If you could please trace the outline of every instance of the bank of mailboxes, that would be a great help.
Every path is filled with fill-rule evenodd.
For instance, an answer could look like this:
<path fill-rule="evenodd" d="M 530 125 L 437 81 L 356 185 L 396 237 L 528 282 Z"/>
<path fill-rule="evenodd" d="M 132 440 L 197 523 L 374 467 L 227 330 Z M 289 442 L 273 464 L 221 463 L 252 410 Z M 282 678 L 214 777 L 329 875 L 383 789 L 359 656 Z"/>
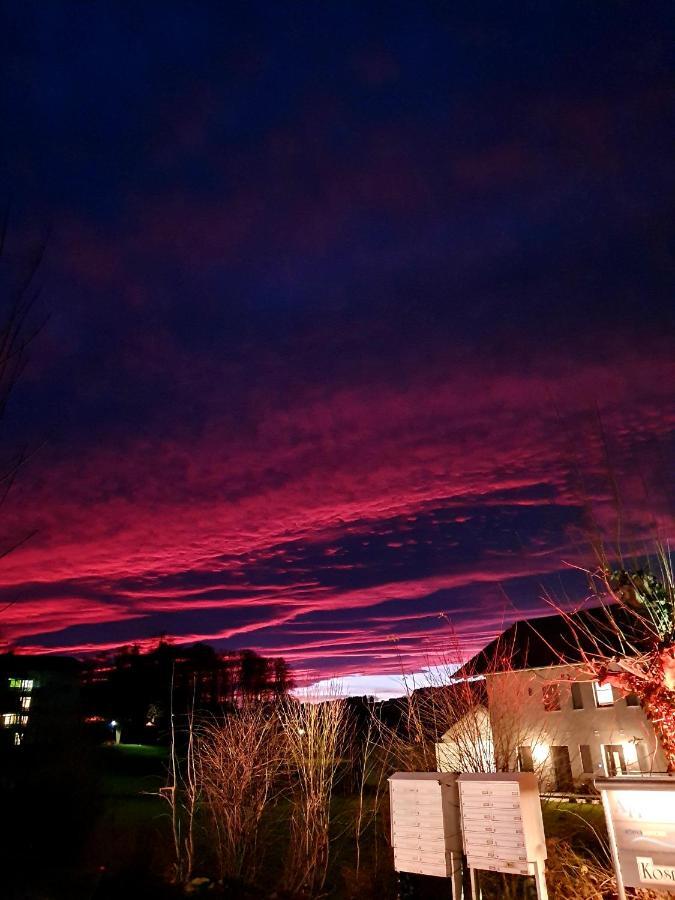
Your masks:
<path fill-rule="evenodd" d="M 464 849 L 469 868 L 524 875 L 541 875 L 546 857 L 546 848 L 537 777 L 531 773 L 462 774 L 433 772 L 429 773 L 397 773 L 390 778 L 392 840 L 396 870 L 447 877 L 456 875 Z"/>
<path fill-rule="evenodd" d="M 456 774 L 433 772 L 399 772 L 389 778 L 391 809 L 391 826 L 395 868 L 397 871 L 445 877 L 452 877 L 460 867 L 462 850 Z"/>
<path fill-rule="evenodd" d="M 546 847 L 537 777 L 532 773 L 497 773 L 493 774 L 463 774 L 458 777 L 463 845 L 469 868 L 524 875 L 535 875 L 537 864 L 542 871 L 546 855 Z"/>

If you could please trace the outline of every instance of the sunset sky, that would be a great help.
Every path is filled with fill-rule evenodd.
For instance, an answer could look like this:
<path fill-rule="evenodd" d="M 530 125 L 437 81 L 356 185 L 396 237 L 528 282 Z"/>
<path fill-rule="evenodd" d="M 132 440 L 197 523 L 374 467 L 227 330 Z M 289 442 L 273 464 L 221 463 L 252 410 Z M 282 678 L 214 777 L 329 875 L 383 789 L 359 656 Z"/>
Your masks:
<path fill-rule="evenodd" d="M 620 490 L 626 543 L 674 537 L 673 200 L 672 5 L 615 2 L 503 3 L 68 3 L 1 3 L 0 199 L 11 211 L 0 288 L 11 284 L 38 238 L 49 232 L 35 317 L 46 320 L 2 426 L 4 454 L 25 443 L 33 452 L 0 512 L 2 546 L 36 529 L 30 541 L 0 562 L 1 640 L 15 647 L 77 653 L 170 636 L 287 657 L 302 680 L 362 674 L 357 688 L 384 692 L 382 676 L 414 671 L 448 653 L 457 633 L 467 654 L 515 617 L 546 612 L 545 590 L 572 603 L 584 599 L 585 581 L 569 564 L 590 564 L 586 509 L 613 540 L 616 509 L 610 472 Z"/>

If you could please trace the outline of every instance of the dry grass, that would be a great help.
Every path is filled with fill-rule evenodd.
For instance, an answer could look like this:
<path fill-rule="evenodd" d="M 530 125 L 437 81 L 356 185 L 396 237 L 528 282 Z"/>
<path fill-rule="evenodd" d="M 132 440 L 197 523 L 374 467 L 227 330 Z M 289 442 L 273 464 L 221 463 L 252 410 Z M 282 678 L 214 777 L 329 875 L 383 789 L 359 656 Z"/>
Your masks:
<path fill-rule="evenodd" d="M 346 717 L 346 704 L 340 698 L 320 703 L 288 701 L 280 707 L 279 716 L 283 733 L 286 758 L 292 780 L 289 846 L 283 879 L 285 888 L 298 895 L 316 896 L 324 887 L 328 868 L 330 840 L 331 801 L 345 735 Z"/>
<path fill-rule="evenodd" d="M 220 877 L 240 879 L 253 884 L 256 880 L 260 865 L 259 843 L 263 826 L 263 816 L 278 796 L 279 790 L 278 778 L 284 757 L 283 735 L 277 715 L 261 704 L 248 704 L 219 721 L 213 720 L 200 725 L 196 750 L 198 775 L 204 807 L 207 814 L 207 828 L 217 855 Z"/>

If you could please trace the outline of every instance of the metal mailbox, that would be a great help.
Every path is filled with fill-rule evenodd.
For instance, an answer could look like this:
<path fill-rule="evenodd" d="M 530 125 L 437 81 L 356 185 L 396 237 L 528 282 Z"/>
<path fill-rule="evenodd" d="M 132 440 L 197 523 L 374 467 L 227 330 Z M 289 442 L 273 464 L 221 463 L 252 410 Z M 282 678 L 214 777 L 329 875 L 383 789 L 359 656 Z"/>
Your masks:
<path fill-rule="evenodd" d="M 539 897 L 545 899 L 547 895 L 544 870 L 547 855 L 537 777 L 532 773 L 474 773 L 460 775 L 458 779 L 463 845 L 471 875 L 474 896 L 476 896 L 475 869 L 534 876 Z"/>
<path fill-rule="evenodd" d="M 452 878 L 454 897 L 462 896 L 462 848 L 456 774 L 433 772 L 398 772 L 389 778 L 392 844 L 394 852 L 394 863 L 396 871 Z"/>
<path fill-rule="evenodd" d="M 675 892 L 675 776 L 664 775 L 620 776 L 595 779 L 595 785 L 601 792 L 617 879 L 619 900 L 626 900 L 625 887 L 641 888 L 664 893 Z"/>

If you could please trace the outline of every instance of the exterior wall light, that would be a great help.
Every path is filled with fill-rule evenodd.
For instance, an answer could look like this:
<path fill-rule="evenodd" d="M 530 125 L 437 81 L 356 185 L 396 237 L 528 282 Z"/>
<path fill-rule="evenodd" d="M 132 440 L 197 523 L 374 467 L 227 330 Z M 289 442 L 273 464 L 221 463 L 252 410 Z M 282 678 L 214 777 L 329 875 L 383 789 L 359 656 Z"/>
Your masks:
<path fill-rule="evenodd" d="M 549 758 L 550 748 L 548 744 L 544 742 L 537 742 L 532 748 L 532 758 L 535 765 L 541 765 Z"/>

